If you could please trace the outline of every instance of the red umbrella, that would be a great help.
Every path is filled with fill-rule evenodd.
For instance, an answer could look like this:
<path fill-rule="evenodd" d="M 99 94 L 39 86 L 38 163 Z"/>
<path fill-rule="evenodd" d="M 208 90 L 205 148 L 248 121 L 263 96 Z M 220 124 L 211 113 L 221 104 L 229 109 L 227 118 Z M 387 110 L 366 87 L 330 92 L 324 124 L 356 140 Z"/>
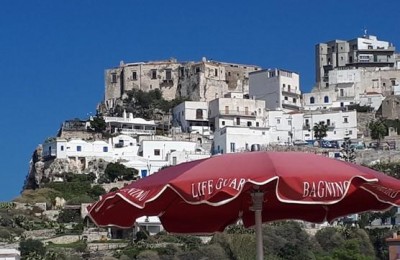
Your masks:
<path fill-rule="evenodd" d="M 257 254 L 261 260 L 263 252 L 262 244 L 261 223 L 275 220 L 294 219 L 317 223 L 328 221 L 351 214 L 371 210 L 381 211 L 400 204 L 400 181 L 384 174 L 362 166 L 309 153 L 289 152 L 250 152 L 219 155 L 166 168 L 152 175 L 134 182 L 117 191 L 106 194 L 97 202 L 89 207 L 89 216 L 99 226 L 115 226 L 128 229 L 134 225 L 136 219 L 142 216 L 159 216 L 163 226 L 167 231 L 177 233 L 210 233 L 224 230 L 226 226 L 235 223 L 241 218 L 246 227 L 256 226 Z"/>

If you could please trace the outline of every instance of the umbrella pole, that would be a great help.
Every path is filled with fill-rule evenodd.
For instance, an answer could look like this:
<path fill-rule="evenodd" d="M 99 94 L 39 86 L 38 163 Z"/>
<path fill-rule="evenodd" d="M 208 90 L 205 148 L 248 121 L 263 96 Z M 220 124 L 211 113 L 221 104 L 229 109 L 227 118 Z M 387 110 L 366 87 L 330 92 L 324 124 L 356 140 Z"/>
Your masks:
<path fill-rule="evenodd" d="M 253 203 L 251 210 L 255 211 L 255 224 L 256 244 L 256 250 L 257 260 L 263 260 L 264 258 L 263 251 L 263 247 L 262 226 L 262 208 L 264 197 L 264 193 L 259 191 L 256 191 L 252 193 L 252 197 Z"/>

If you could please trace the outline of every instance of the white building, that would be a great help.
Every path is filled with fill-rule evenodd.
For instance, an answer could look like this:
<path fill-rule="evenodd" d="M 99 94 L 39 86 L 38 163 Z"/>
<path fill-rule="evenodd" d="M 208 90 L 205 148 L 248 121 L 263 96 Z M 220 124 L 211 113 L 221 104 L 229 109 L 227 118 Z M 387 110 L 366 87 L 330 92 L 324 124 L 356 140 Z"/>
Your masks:
<path fill-rule="evenodd" d="M 305 112 L 304 116 L 303 129 L 303 140 L 314 140 L 313 126 L 320 122 L 324 122 L 328 127 L 327 136 L 323 139 L 330 140 L 342 140 L 345 138 L 356 139 L 358 138 L 357 121 L 357 112 L 353 110 L 354 111 L 327 111 L 321 110 L 319 111 L 309 111 Z"/>
<path fill-rule="evenodd" d="M 15 249 L 0 249 L 0 260 L 19 260 L 21 259 L 20 252 L 19 250 Z"/>
<path fill-rule="evenodd" d="M 176 106 L 172 109 L 173 119 L 172 119 L 174 127 L 176 125 L 180 126 L 183 132 L 192 133 L 194 132 L 205 135 L 210 135 L 210 129 L 208 117 L 208 103 L 204 101 L 186 101 Z"/>
<path fill-rule="evenodd" d="M 265 108 L 265 101 L 263 100 L 244 99 L 242 93 L 229 93 L 223 98 L 218 98 L 210 101 L 209 106 L 209 115 L 210 125 L 212 130 L 218 130 L 226 126 L 253 127 L 265 127 L 265 118 L 264 114 Z"/>
<path fill-rule="evenodd" d="M 108 162 L 120 162 L 127 167 L 136 169 L 141 177 L 154 173 L 164 166 L 178 164 L 182 162 L 210 157 L 210 153 L 202 149 L 196 142 L 186 141 L 158 140 L 142 140 L 139 145 L 136 139 L 128 135 L 120 135 L 109 139 L 108 143 L 104 141 L 86 141 L 78 139 L 70 140 L 66 140 L 60 138 L 45 142 L 42 146 L 43 147 L 42 156 L 46 159 L 66 159 L 71 162 L 75 162 L 76 167 L 82 174 L 88 167 L 88 163 L 94 159 L 102 159 Z"/>
<path fill-rule="evenodd" d="M 174 165 L 194 160 L 206 158 L 210 157 L 211 155 L 208 151 L 204 151 L 197 143 L 188 141 L 160 140 L 143 140 L 140 147 L 139 151 L 139 155 L 143 158 L 148 160 L 147 167 L 148 172 L 141 171 L 141 177 L 146 176 L 146 174 L 151 174 L 158 171 L 161 168 L 165 166 Z"/>
<path fill-rule="evenodd" d="M 227 126 L 222 128 L 215 132 L 214 137 L 214 143 L 213 154 L 220 153 L 227 153 L 242 152 L 246 151 L 257 150 L 261 148 L 259 147 L 265 146 L 270 143 L 269 136 L 269 132 L 268 128 L 243 127 Z"/>
<path fill-rule="evenodd" d="M 142 118 L 134 118 L 132 113 L 127 114 L 124 110 L 123 117 L 104 117 L 105 122 L 107 126 L 108 131 L 113 134 L 124 134 L 133 136 L 146 135 L 155 135 L 156 131 L 156 125 L 154 120 L 146 120 Z"/>
<path fill-rule="evenodd" d="M 286 113 L 281 110 L 277 110 L 273 111 L 266 111 L 267 125 L 270 130 L 269 132 L 270 138 L 270 144 L 274 144 L 287 145 L 292 143 L 296 140 L 306 140 L 304 137 L 303 123 L 304 119 L 304 114 L 299 112 L 294 112 Z"/>
<path fill-rule="evenodd" d="M 299 76 L 297 73 L 285 70 L 275 69 L 270 69 L 266 70 L 262 70 L 250 73 L 249 76 L 249 96 L 258 100 L 265 100 L 266 108 L 272 110 L 282 109 L 289 110 L 298 110 L 302 107 L 301 100 L 301 94 L 299 82 Z"/>

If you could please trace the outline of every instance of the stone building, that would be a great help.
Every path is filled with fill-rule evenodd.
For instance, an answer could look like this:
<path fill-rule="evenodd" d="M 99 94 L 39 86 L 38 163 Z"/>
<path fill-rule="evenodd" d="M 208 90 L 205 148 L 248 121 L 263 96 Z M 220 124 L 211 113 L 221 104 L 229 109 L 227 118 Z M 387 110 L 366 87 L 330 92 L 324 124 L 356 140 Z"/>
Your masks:
<path fill-rule="evenodd" d="M 348 41 L 336 40 L 317 44 L 315 52 L 316 66 L 316 83 L 311 93 L 303 94 L 303 104 L 305 108 L 313 110 L 334 107 L 344 107 L 355 104 L 365 103 L 365 99 L 373 105 L 375 111 L 380 105 L 380 103 L 385 96 L 392 95 L 399 85 L 400 79 L 400 70 L 398 56 L 395 52 L 395 47 L 390 42 L 378 40 L 376 36 L 369 35 L 365 35 Z M 374 96 L 366 95 L 369 93 L 375 93 Z"/>
<path fill-rule="evenodd" d="M 349 68 L 353 69 L 373 67 L 373 68 L 386 67 L 395 67 L 396 63 L 395 47 L 390 42 L 378 40 L 376 36 L 367 35 L 347 41 L 341 40 L 335 40 L 324 43 L 317 44 L 315 48 L 316 79 L 317 85 L 321 88 L 329 85 L 329 71 L 333 70 Z"/>
<path fill-rule="evenodd" d="M 397 96 L 393 95 L 385 98 L 382 103 L 382 111 L 381 109 L 382 116 L 383 118 L 388 119 L 395 120 L 399 118 L 400 112 L 400 96 L 396 95 Z"/>
<path fill-rule="evenodd" d="M 199 62 L 180 62 L 175 59 L 161 61 L 157 61 L 130 63 L 125 63 L 121 62 L 119 66 L 105 71 L 105 97 L 104 104 L 107 110 L 113 108 L 118 100 L 122 98 L 127 91 L 134 89 L 148 91 L 156 89 L 160 89 L 163 95 L 166 100 L 171 100 L 178 97 L 187 97 L 194 101 L 209 101 L 232 91 L 239 91 L 245 94 L 249 93 L 249 73 L 260 69 L 260 67 L 252 65 L 246 65 L 213 61 L 204 58 Z"/>

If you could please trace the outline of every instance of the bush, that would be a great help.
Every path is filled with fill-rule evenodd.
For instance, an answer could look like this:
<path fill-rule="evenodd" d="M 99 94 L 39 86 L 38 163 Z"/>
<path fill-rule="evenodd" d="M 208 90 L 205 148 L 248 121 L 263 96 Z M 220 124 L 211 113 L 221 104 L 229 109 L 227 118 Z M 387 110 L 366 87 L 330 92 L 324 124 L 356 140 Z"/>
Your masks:
<path fill-rule="evenodd" d="M 28 256 L 31 255 L 36 255 L 41 257 L 43 257 L 39 259 L 43 259 L 43 258 L 46 253 L 46 249 L 44 245 L 41 241 L 32 239 L 26 239 L 28 240 L 24 240 L 19 243 L 19 248 L 21 255 L 23 258 Z"/>
<path fill-rule="evenodd" d="M 80 212 L 76 210 L 71 210 L 63 209 L 58 216 L 57 222 L 60 223 L 81 222 Z"/>

